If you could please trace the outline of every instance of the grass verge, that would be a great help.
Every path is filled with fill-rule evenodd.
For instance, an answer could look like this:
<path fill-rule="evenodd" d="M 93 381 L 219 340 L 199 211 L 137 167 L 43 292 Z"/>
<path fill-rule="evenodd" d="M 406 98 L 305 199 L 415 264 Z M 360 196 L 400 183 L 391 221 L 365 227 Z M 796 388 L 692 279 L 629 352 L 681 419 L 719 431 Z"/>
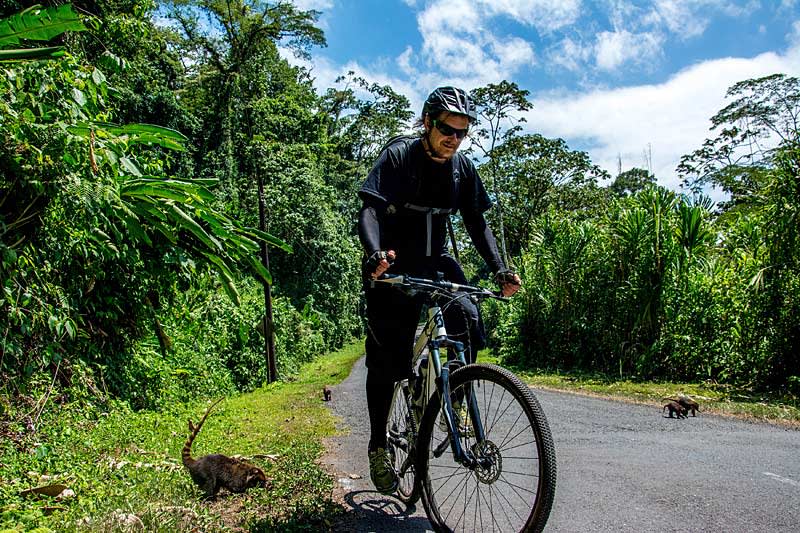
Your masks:
<path fill-rule="evenodd" d="M 774 423 L 800 428 L 800 400 L 793 395 L 761 394 L 727 385 L 708 383 L 690 383 L 637 381 L 598 374 L 541 372 L 518 369 L 511 369 L 530 386 L 575 393 L 592 395 L 631 402 L 661 406 L 663 398 L 680 394 L 688 394 L 700 403 L 702 412 L 733 416 L 746 419 Z M 499 360 L 487 352 L 481 352 L 478 359 L 483 362 L 500 364 Z"/>
<path fill-rule="evenodd" d="M 253 490 L 241 495 L 226 495 L 209 502 L 202 502 L 202 493 L 192 483 L 180 460 L 180 452 L 188 432 L 186 418 L 199 419 L 210 402 L 173 406 L 164 412 L 133 412 L 122 403 L 91 404 L 87 400 L 49 404 L 44 415 L 37 420 L 35 433 L 22 415 L 5 418 L 24 421 L 16 427 L 4 427 L 5 432 L 16 436 L 0 443 L 0 531 L 159 531 L 316 531 L 325 528 L 327 520 L 340 511 L 331 500 L 333 481 L 316 463 L 323 450 L 320 440 L 335 433 L 335 421 L 321 399 L 323 385 L 335 384 L 344 379 L 364 350 L 361 341 L 306 365 L 292 381 L 272 384 L 247 394 L 223 400 L 210 415 L 194 445 L 194 457 L 213 452 L 242 457 L 264 469 L 269 481 L 267 490 Z M 23 492 L 36 487 L 54 487 L 60 485 L 69 490 L 59 498 Z"/>

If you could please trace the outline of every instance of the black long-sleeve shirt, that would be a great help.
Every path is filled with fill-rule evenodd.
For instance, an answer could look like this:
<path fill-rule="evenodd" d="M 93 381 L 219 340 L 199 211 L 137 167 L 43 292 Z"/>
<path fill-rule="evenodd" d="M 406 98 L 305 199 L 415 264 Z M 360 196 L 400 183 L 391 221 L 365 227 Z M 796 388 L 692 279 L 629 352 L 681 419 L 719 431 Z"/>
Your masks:
<path fill-rule="evenodd" d="M 393 143 L 382 152 L 359 192 L 364 204 L 359 214 L 359 236 L 367 257 L 380 250 L 396 250 L 398 263 L 419 265 L 446 252 L 446 218 L 454 211 L 460 212 L 468 233 L 478 252 L 494 272 L 504 269 L 494 236 L 484 217 L 484 212 L 492 205 L 473 163 L 459 153 L 444 163 L 436 163 L 426 154 L 420 140 L 405 138 Z"/>

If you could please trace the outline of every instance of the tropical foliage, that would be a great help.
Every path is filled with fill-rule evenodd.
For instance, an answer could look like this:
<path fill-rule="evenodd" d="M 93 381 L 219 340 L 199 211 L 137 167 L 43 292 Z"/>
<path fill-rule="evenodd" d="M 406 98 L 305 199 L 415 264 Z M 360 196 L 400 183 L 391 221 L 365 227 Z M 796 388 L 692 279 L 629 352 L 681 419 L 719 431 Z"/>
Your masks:
<path fill-rule="evenodd" d="M 266 379 L 263 285 L 271 284 L 279 375 L 287 378 L 303 363 L 362 334 L 358 241 L 354 226 L 359 183 L 385 140 L 408 129 L 413 114 L 407 96 L 348 72 L 318 95 L 308 71 L 284 60 L 282 49 L 307 57 L 326 42 L 317 24 L 318 14 L 283 2 L 183 0 L 157 5 L 149 0 L 97 1 L 48 8 L 3 4 L 0 22 L 0 245 L 0 329 L 0 382 L 14 396 L 47 379 L 62 386 L 102 387 L 138 408 L 158 407 L 175 399 L 255 388 Z M 737 83 L 729 91 L 730 104 L 711 118 L 716 135 L 683 159 L 680 168 L 690 195 L 660 188 L 650 171 L 630 168 L 613 177 L 561 140 L 522 132 L 523 114 L 533 106 L 527 91 L 506 80 L 473 90 L 482 120 L 472 133 L 471 150 L 496 206 L 488 215 L 509 263 L 521 271 L 525 287 L 510 305 L 485 309 L 493 344 L 507 362 L 530 368 L 590 369 L 630 376 L 717 380 L 761 388 L 798 387 L 798 238 L 798 119 L 800 81 L 780 74 Z M 459 229 L 458 241 L 464 263 L 477 278 L 490 276 Z M 707 186 L 722 187 L 731 201 L 716 207 L 699 193 Z M 266 263 L 259 251 L 270 245 Z"/>
<path fill-rule="evenodd" d="M 779 75 L 738 83 L 728 94 L 738 99 L 714 117 L 715 125 L 727 132 L 684 159 L 681 169 L 690 183 L 713 181 L 731 193 L 732 201 L 715 211 L 710 201 L 700 195 L 681 196 L 653 184 L 647 172 L 637 169 L 619 175 L 609 188 L 614 194 L 603 200 L 593 196 L 604 212 L 592 211 L 588 202 L 552 207 L 529 223 L 529 234 L 519 259 L 525 285 L 521 295 L 508 309 L 499 308 L 497 343 L 508 361 L 524 366 L 594 370 L 648 378 L 663 376 L 730 383 L 756 388 L 784 388 L 798 393 L 800 361 L 795 352 L 800 328 L 791 318 L 798 310 L 798 171 L 797 100 L 800 88 L 796 79 Z M 759 159 L 727 161 L 742 139 L 737 124 L 750 124 L 749 136 L 774 136 L 773 148 L 764 148 Z M 558 182 L 544 178 L 539 181 L 558 190 Z M 517 184 L 528 174 L 514 174 Z"/>

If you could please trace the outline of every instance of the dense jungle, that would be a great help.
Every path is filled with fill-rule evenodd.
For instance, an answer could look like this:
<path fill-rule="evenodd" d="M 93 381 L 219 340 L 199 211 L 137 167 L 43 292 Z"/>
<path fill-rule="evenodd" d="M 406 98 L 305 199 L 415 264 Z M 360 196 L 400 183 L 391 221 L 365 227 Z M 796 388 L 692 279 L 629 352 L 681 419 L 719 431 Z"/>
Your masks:
<path fill-rule="evenodd" d="M 363 337 L 360 250 L 356 228 L 357 190 L 385 141 L 409 130 L 419 111 L 398 91 L 344 71 L 335 86 L 319 91 L 310 72 L 288 62 L 286 52 L 310 58 L 326 42 L 314 11 L 302 11 L 289 3 L 240 0 L 114 0 L 47 2 L 41 8 L 16 0 L 0 1 L 0 435 L 15 438 L 60 404 L 120 402 L 133 411 L 157 411 L 187 402 L 252 391 L 273 380 L 292 382 L 301 366 Z M 492 348 L 503 363 L 520 369 L 600 373 L 622 379 L 666 379 L 727 384 L 754 391 L 800 394 L 800 139 L 800 80 L 779 72 L 762 78 L 742 80 L 728 89 L 725 107 L 712 116 L 708 140 L 680 160 L 681 191 L 665 189 L 647 168 L 621 169 L 613 176 L 561 140 L 522 132 L 520 113 L 536 105 L 529 92 L 509 79 L 472 90 L 481 117 L 467 144 L 495 205 L 487 214 L 508 263 L 523 277 L 523 288 L 510 304 L 483 307 Z M 454 225 L 459 256 L 474 281 L 489 284 L 490 276 L 455 216 Z M 273 340 L 277 374 L 272 375 L 264 346 Z M 712 188 L 726 192 L 726 201 L 715 204 L 704 194 Z M 267 288 L 272 309 L 264 310 Z"/>

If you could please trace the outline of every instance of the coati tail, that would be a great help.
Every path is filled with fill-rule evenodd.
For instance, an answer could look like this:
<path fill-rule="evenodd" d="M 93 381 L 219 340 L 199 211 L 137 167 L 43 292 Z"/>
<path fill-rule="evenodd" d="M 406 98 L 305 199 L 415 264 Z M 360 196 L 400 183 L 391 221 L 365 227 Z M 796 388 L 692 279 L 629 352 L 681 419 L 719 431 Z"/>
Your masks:
<path fill-rule="evenodd" d="M 210 406 L 208 408 L 196 427 L 191 420 L 188 420 L 188 426 L 190 433 L 186 441 L 182 450 L 182 463 L 187 467 L 196 461 L 191 456 L 191 452 L 192 444 L 204 423 L 211 410 L 224 398 L 219 398 Z"/>

